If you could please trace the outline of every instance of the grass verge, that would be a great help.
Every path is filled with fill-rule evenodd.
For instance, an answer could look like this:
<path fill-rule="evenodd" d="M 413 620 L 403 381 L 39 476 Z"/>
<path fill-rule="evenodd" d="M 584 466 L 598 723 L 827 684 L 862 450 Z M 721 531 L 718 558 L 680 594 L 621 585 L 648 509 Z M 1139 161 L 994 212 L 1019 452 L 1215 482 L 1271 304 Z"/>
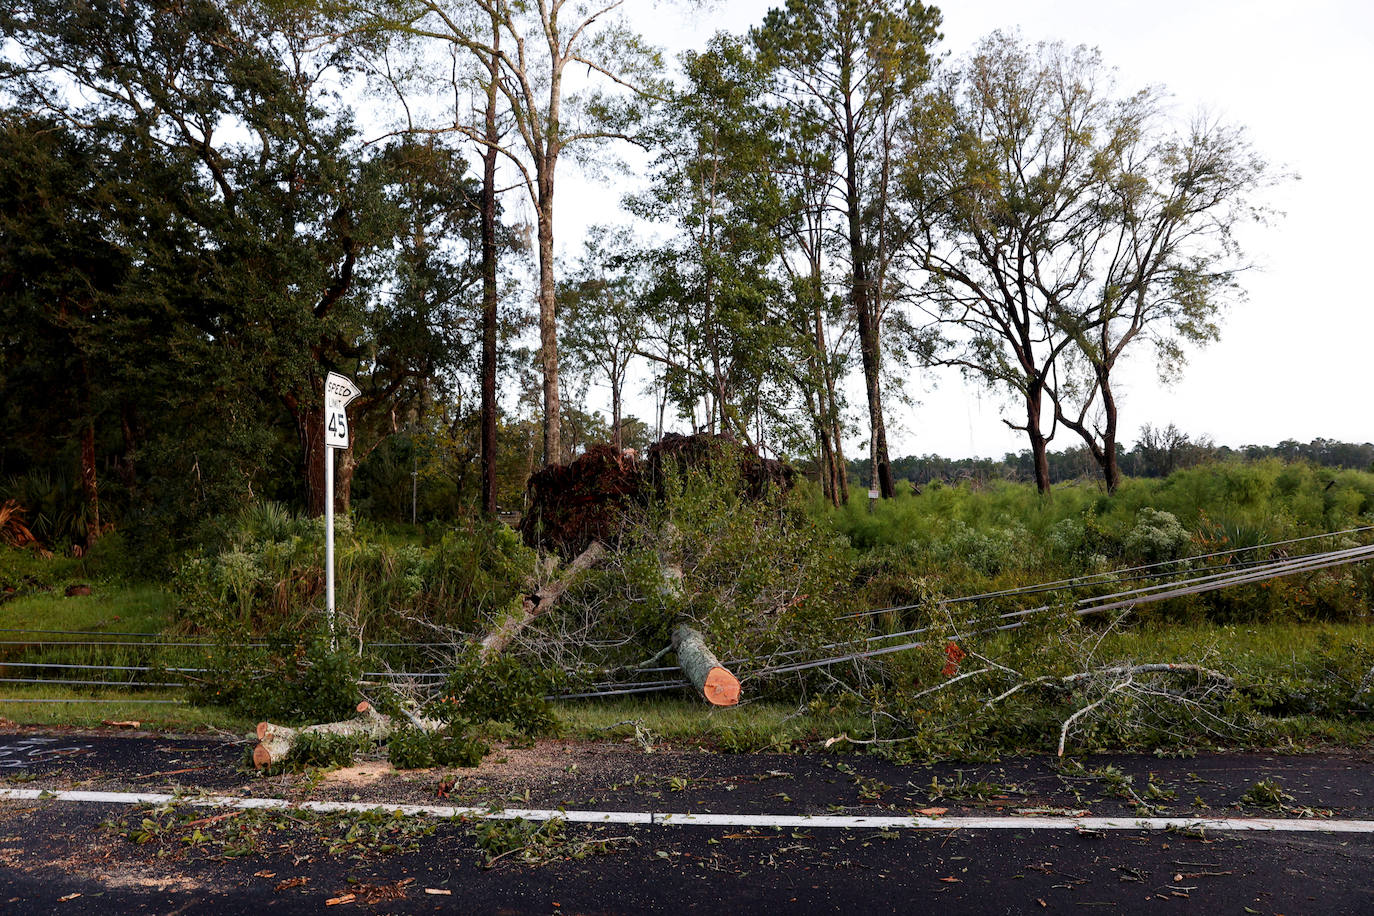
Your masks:
<path fill-rule="evenodd" d="M 183 702 L 169 703 L 154 701 L 183 700 L 180 692 L 147 691 L 134 695 L 114 691 L 80 692 L 60 687 L 18 687 L 7 684 L 0 701 L 0 716 L 18 725 L 96 728 L 107 722 L 137 721 L 143 729 L 184 732 L 211 730 L 246 732 L 257 723 L 216 708 L 191 706 Z"/>

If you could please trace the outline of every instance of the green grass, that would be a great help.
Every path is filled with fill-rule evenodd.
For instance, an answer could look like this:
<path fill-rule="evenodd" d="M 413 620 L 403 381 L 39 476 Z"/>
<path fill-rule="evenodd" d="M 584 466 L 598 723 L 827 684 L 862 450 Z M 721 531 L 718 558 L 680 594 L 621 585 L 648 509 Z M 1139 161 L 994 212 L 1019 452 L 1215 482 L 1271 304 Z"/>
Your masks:
<path fill-rule="evenodd" d="M 29 593 L 0 604 L 0 629 L 35 627 L 42 629 L 147 633 L 158 633 L 172 622 L 175 598 L 168 590 L 156 585 L 125 585 L 110 583 L 91 583 L 91 595 L 66 597 L 61 588 L 48 591 Z M 16 634 L 28 639 L 28 634 Z"/>
<path fill-rule="evenodd" d="M 184 703 L 168 704 L 145 702 L 152 700 L 182 699 L 180 692 L 146 691 L 133 695 L 116 691 L 78 692 L 59 686 L 29 687 L 18 685 L 0 685 L 0 716 L 20 725 L 37 725 L 91 728 L 101 726 L 104 721 L 139 721 L 142 728 L 180 732 L 210 729 L 245 733 L 257 723 L 216 708 L 191 706 Z M 86 703 L 66 701 L 87 699 L 111 700 L 115 702 Z M 16 698 L 27 700 L 51 700 L 51 702 L 12 702 Z"/>
<path fill-rule="evenodd" d="M 150 681 L 166 681 L 155 672 L 103 672 L 91 669 L 38 668 L 17 663 L 74 664 L 148 667 L 203 667 L 204 649 L 138 644 L 163 641 L 157 636 L 171 624 L 176 600 L 170 592 L 156 585 L 142 584 L 93 583 L 91 595 L 66 597 L 61 590 L 31 593 L 0 604 L 0 671 L 6 677 L 41 677 L 59 679 L 123 680 L 136 674 Z M 148 638 L 119 635 L 105 637 L 75 634 L 148 634 Z M 66 632 L 49 633 L 26 631 L 25 627 Z"/>
<path fill-rule="evenodd" d="M 1103 637 L 1095 654 L 1101 659 L 1128 658 L 1143 662 L 1189 662 L 1243 671 L 1289 670 L 1303 658 L 1332 642 L 1364 642 L 1374 647 L 1374 628 L 1365 623 L 1265 623 L 1238 625 L 1174 624 L 1150 623 L 1139 627 L 1111 631 Z"/>
<path fill-rule="evenodd" d="M 16 663 L 70 664 L 200 666 L 204 652 L 135 645 L 37 645 L 41 643 L 84 642 L 143 642 L 138 637 L 100 637 L 28 632 L 21 628 L 108 633 L 160 634 L 172 622 L 176 599 L 167 589 L 153 584 L 129 584 L 80 575 L 72 559 L 37 560 L 33 569 L 17 550 L 5 557 L 7 573 L 22 568 L 20 581 L 25 586 L 20 595 L 0 604 L 0 672 L 6 677 L 124 679 L 129 673 L 73 669 L 27 667 Z M 250 724 L 220 710 L 143 701 L 154 699 L 183 699 L 180 691 L 137 690 L 124 692 L 116 688 L 92 688 L 54 684 L 28 685 L 5 683 L 0 684 L 0 715 L 19 724 L 95 727 L 106 721 L 140 721 L 145 727 L 170 730 L 237 729 Z M 92 595 L 66 597 L 63 589 L 72 582 L 90 583 Z M 49 699 L 53 702 L 12 702 L 15 698 L 27 701 Z M 81 702 L 99 698 L 99 703 Z"/>
<path fill-rule="evenodd" d="M 857 716 L 825 712 L 817 714 L 798 710 L 796 705 L 765 702 L 747 702 L 735 707 L 712 707 L 697 699 L 673 695 L 654 697 L 556 704 L 556 713 L 567 736 L 584 739 L 630 738 L 651 746 L 658 741 L 703 741 L 724 750 L 784 750 L 846 732 L 860 731 L 865 723 Z"/>

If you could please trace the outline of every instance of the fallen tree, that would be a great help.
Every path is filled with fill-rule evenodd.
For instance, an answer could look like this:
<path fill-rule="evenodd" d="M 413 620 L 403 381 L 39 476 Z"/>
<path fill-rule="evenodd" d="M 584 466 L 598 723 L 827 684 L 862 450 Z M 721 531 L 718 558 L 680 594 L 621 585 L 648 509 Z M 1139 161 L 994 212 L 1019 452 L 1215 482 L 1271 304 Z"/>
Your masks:
<path fill-rule="evenodd" d="M 674 475 L 728 461 L 739 467 L 738 484 L 742 498 L 758 501 L 771 491 L 788 492 L 796 482 L 797 471 L 786 463 L 762 457 L 728 437 L 703 434 L 688 436 L 669 433 L 648 449 L 645 459 L 628 449 L 621 451 L 607 445 L 592 446 L 568 464 L 551 464 L 532 474 L 527 487 L 527 508 L 517 528 L 528 546 L 572 558 L 596 541 L 612 544 L 622 530 L 630 510 L 663 498 L 666 483 Z"/>
<path fill-rule="evenodd" d="M 587 669 L 583 662 L 592 641 L 636 651 L 648 639 L 671 638 L 664 652 L 675 651 L 685 680 L 712 706 L 737 705 L 742 691 L 739 678 L 720 663 L 716 650 L 739 655 L 742 623 L 765 620 L 775 630 L 781 613 L 793 611 L 814 589 L 783 585 L 769 591 L 768 600 L 733 605 L 733 589 L 723 604 L 715 592 L 723 578 L 715 533 L 683 537 L 671 520 L 680 497 L 690 479 L 719 519 L 757 518 L 723 540 L 727 557 L 739 556 L 739 536 L 758 544 L 760 524 L 767 533 L 779 524 L 776 504 L 769 498 L 792 487 L 796 472 L 781 462 L 763 459 L 726 437 L 669 435 L 648 450 L 646 458 L 607 446 L 594 446 L 568 464 L 546 466 L 530 478 L 528 509 L 518 527 L 524 541 L 542 556 L 521 595 L 496 614 L 485 631 L 470 642 L 456 631 L 443 631 L 454 641 L 443 665 L 450 669 L 441 698 L 422 697 L 426 685 L 413 682 L 414 697 L 444 721 L 391 719 L 364 701 L 350 719 L 297 729 L 264 721 L 258 725 L 253 761 L 260 768 L 286 762 L 304 736 L 334 737 L 378 745 L 405 728 L 433 734 L 451 724 L 481 738 L 485 726 L 525 699 L 541 702 L 552 690 L 513 682 L 491 666 L 504 659 L 517 667 L 539 670 L 509 657 L 542 658 L 544 671 Z M 632 553 L 639 572 L 610 596 L 592 592 L 587 604 L 567 610 L 578 625 L 570 635 L 561 620 L 546 622 L 588 573 L 615 571 Z M 621 594 L 639 616 L 629 636 L 604 638 L 597 631 L 605 625 L 605 607 L 616 607 Z M 570 636 L 577 649 L 552 663 L 540 647 Z M 724 606 L 729 612 L 714 625 L 724 644 L 713 650 L 703 632 Z M 694 572 L 705 585 L 687 582 Z"/>
<path fill-rule="evenodd" d="M 741 687 L 739 680 L 721 664 L 706 644 L 702 634 L 685 623 L 674 628 L 672 644 L 685 676 L 710 704 L 720 706 L 734 706 L 739 702 Z"/>
<path fill-rule="evenodd" d="M 253 765 L 259 769 L 286 762 L 295 750 L 302 735 L 325 736 L 353 739 L 375 743 L 383 740 L 398 727 L 391 717 L 379 712 L 367 700 L 358 703 L 356 717 L 344 721 L 312 725 L 297 729 L 264 721 L 258 724 L 255 732 L 258 742 L 252 753 Z M 418 720 L 421 728 L 436 729 L 442 725 L 435 720 Z"/>
<path fill-rule="evenodd" d="M 727 487 L 744 500 L 761 501 L 770 493 L 785 492 L 795 484 L 796 471 L 785 463 L 764 458 L 726 436 L 669 434 L 649 448 L 645 457 L 606 445 L 592 447 L 568 464 L 551 464 L 532 475 L 528 484 L 528 507 L 518 527 L 526 543 L 553 558 L 572 558 L 559 573 L 500 616 L 479 643 L 481 657 L 488 658 L 505 650 L 531 623 L 552 611 L 574 582 L 609 556 L 632 520 L 653 502 L 663 500 L 670 481 L 686 472 L 727 462 L 738 471 Z M 686 675 L 708 701 L 716 705 L 733 705 L 739 701 L 739 680 L 719 664 L 700 633 L 687 626 L 685 642 L 676 631 L 672 641 Z M 665 592 L 680 600 L 683 576 L 680 558 L 673 554 L 674 529 L 669 521 L 657 558 Z"/>
<path fill-rule="evenodd" d="M 592 541 L 562 572 L 558 577 L 531 594 L 525 595 L 517 608 L 513 608 L 500 618 L 494 627 L 479 643 L 479 653 L 483 659 L 503 651 L 518 634 L 535 619 L 553 609 L 560 598 L 577 577 L 595 565 L 606 554 L 606 547 L 599 541 Z"/>

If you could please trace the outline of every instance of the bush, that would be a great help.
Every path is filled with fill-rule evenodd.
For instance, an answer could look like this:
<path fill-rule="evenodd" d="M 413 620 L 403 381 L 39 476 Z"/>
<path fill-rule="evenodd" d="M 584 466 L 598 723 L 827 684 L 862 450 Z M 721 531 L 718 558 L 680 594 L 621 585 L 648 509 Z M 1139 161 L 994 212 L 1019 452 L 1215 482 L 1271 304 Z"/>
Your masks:
<path fill-rule="evenodd" d="M 545 696 L 554 689 L 554 679 L 550 673 L 538 671 L 509 655 L 502 654 L 483 660 L 473 648 L 456 661 L 447 677 L 441 696 L 430 705 L 431 713 L 456 726 L 468 722 L 479 725 L 490 722 L 509 725 L 517 734 L 530 737 L 556 732 L 557 721 Z"/>
<path fill-rule="evenodd" d="M 1135 524 L 1123 539 L 1123 547 L 1127 561 L 1138 564 L 1152 564 L 1183 557 L 1193 538 L 1172 513 L 1145 507 L 1137 511 Z"/>
<path fill-rule="evenodd" d="M 336 521 L 336 600 L 341 629 L 347 632 L 364 632 L 373 638 L 427 635 L 414 619 L 458 629 L 473 628 L 483 612 L 509 603 L 518 593 L 534 568 L 534 555 L 508 527 L 492 521 L 446 530 L 430 548 L 402 541 L 374 527 L 342 518 Z M 232 518 L 215 520 L 204 532 L 204 547 L 181 564 L 174 579 L 183 627 L 193 631 L 244 636 L 310 629 L 321 616 L 324 594 L 324 535 L 322 519 L 306 519 L 271 503 L 251 505 Z"/>
<path fill-rule="evenodd" d="M 329 637 L 321 634 L 300 642 L 277 641 L 275 645 L 262 647 L 226 644 L 217 650 L 208 665 L 208 673 L 190 691 L 192 703 L 223 706 L 247 717 L 291 724 L 307 724 L 340 720 L 354 716 L 359 697 L 358 686 L 362 670 L 357 654 L 346 647 L 331 649 Z"/>
<path fill-rule="evenodd" d="M 469 735 L 464 724 L 456 722 L 443 729 L 431 732 L 413 728 L 406 728 L 393 733 L 387 741 L 388 753 L 391 763 L 398 769 L 420 769 L 432 767 L 476 767 L 490 750 L 489 744 Z"/>

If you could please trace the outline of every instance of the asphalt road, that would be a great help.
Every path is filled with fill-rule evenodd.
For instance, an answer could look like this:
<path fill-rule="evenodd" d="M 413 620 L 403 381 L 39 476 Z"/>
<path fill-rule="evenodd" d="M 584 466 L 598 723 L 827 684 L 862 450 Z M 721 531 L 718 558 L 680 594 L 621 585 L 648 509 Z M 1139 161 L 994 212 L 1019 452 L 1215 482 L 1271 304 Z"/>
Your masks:
<path fill-rule="evenodd" d="M 1374 913 L 1374 834 L 1149 832 L 1092 833 L 1034 828 L 1036 812 L 1374 819 L 1374 784 L 1365 755 L 1142 757 L 1091 757 L 1072 770 L 1040 757 L 975 767 L 900 767 L 857 756 L 719 755 L 681 749 L 553 742 L 496 755 L 478 771 L 390 773 L 381 764 L 328 777 L 252 777 L 238 768 L 243 746 L 210 738 L 19 731 L 0 734 L 0 783 L 15 787 L 199 792 L 305 799 L 511 804 L 574 808 L 808 814 L 909 814 L 922 811 L 1026 817 L 1024 830 L 860 830 L 597 826 L 548 829 L 486 866 L 504 848 L 482 821 L 361 821 L 353 815 L 259 814 L 58 802 L 0 802 L 0 909 L 7 913 L 217 913 L 270 909 L 277 912 L 639 913 L 683 910 L 718 913 L 1033 913 L 1048 911 L 1275 913 Z M 1261 805 L 1256 783 L 1283 790 L 1278 805 Z"/>

